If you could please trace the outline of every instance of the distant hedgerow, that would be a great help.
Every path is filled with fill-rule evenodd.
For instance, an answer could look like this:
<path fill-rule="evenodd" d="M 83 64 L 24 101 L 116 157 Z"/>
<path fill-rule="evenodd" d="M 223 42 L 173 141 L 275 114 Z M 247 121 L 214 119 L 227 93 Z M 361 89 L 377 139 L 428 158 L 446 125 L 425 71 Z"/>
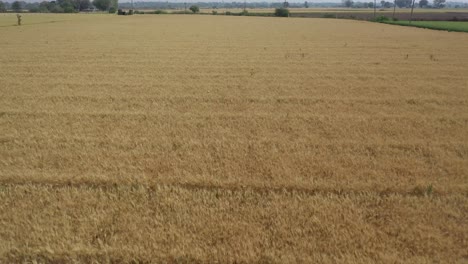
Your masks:
<path fill-rule="evenodd" d="M 377 17 L 372 19 L 373 21 L 378 22 L 386 22 L 391 20 L 391 19 L 385 16 L 379 16 Z"/>
<path fill-rule="evenodd" d="M 289 11 L 287 8 L 276 8 L 275 11 L 274 15 L 278 17 L 289 17 L 290 12 Z"/>
<path fill-rule="evenodd" d="M 157 10 L 153 11 L 153 14 L 167 14 L 168 12 L 164 10 Z"/>

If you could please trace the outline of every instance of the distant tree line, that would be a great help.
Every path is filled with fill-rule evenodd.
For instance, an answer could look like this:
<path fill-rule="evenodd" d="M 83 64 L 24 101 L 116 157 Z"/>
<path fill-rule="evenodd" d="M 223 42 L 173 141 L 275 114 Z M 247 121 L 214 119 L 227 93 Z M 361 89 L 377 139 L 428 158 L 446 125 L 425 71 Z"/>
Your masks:
<path fill-rule="evenodd" d="M 5 2 L 0 2 L 0 12 L 6 12 L 7 10 L 11 10 L 15 12 L 21 12 L 25 11 L 37 13 L 71 13 L 81 11 L 87 9 L 91 6 L 90 0 L 59 0 L 55 1 L 47 1 L 32 3 L 28 3 L 24 1 L 15 1 L 11 3 Z"/>
<path fill-rule="evenodd" d="M 242 1 L 236 2 L 190 2 L 190 5 L 195 5 L 199 7 L 204 9 L 208 8 L 213 9 L 243 9 L 245 4 L 246 9 L 263 8 L 283 8 L 284 0 L 276 2 L 246 2 Z M 136 9 L 165 9 L 184 10 L 186 4 L 182 1 L 178 2 L 170 2 L 134 2 L 133 6 Z M 326 3 L 318 2 L 314 3 L 310 2 L 289 2 L 289 8 L 304 8 L 307 4 L 307 7 L 339 7 L 341 3 Z M 127 2 L 125 3 L 119 3 L 119 8 L 127 8 L 127 9 L 132 7 L 131 3 Z"/>
<path fill-rule="evenodd" d="M 90 9 L 94 7 L 102 11 L 106 11 L 112 9 L 117 10 L 118 0 L 93 0 L 93 3 L 89 0 L 57 0 L 55 1 L 45 1 L 33 3 L 28 3 L 24 1 L 15 1 L 11 3 L 5 2 L 0 1 L 0 12 L 7 12 L 7 10 L 11 10 L 14 12 L 21 12 L 26 11 L 34 13 L 73 13 L 82 11 Z"/>
<path fill-rule="evenodd" d="M 210 8 L 211 9 L 243 9 L 245 4 L 246 9 L 265 8 L 285 8 L 284 4 L 285 4 L 284 0 L 271 2 L 246 2 L 242 1 L 236 2 L 190 2 L 190 5 L 195 5 L 202 9 Z M 373 0 L 362 1 L 346 0 L 341 0 L 344 2 L 318 2 L 306 1 L 304 2 L 293 2 L 287 1 L 288 5 L 287 8 L 315 8 L 338 7 L 361 8 L 373 8 L 374 6 Z M 134 2 L 133 8 L 138 9 L 151 9 L 166 10 L 170 9 L 175 10 L 183 10 L 189 7 L 185 2 L 181 1 L 177 2 L 159 1 L 157 2 Z M 416 0 L 416 5 L 420 7 L 431 8 L 441 8 L 446 6 L 463 8 L 464 7 L 468 7 L 468 4 L 463 2 L 453 2 L 445 3 L 445 0 Z M 376 7 L 383 8 L 390 8 L 394 6 L 395 0 L 386 0 L 384 1 L 378 0 Z M 410 8 L 413 0 L 396 0 L 396 6 L 400 8 Z M 129 9 L 132 8 L 131 2 L 119 3 L 119 8 Z M 431 1 L 432 5 L 428 2 L 424 1 Z"/>
<path fill-rule="evenodd" d="M 7 5 L 1 1 L 0 2 L 0 13 L 3 13 L 7 11 Z"/>
<path fill-rule="evenodd" d="M 29 11 L 29 12 L 56 13 L 70 13 L 77 12 L 93 8 L 103 11 L 115 12 L 118 8 L 129 9 L 133 8 L 138 9 L 165 9 L 184 10 L 186 3 L 182 2 L 135 2 L 133 6 L 128 2 L 118 4 L 118 0 L 67 0 L 45 1 L 38 3 L 28 3 L 23 1 L 7 2 L 0 1 L 0 13 L 9 10 L 16 12 Z M 243 9 L 245 4 L 246 9 L 263 8 L 284 8 L 285 1 L 271 2 L 253 2 L 247 3 L 242 1 L 238 2 L 198 2 L 192 4 L 201 8 L 224 9 Z M 287 2 L 287 8 L 339 7 L 358 8 L 374 8 L 374 2 L 371 0 L 368 2 L 355 2 L 352 0 L 341 0 L 344 2 L 311 2 L 307 1 L 303 2 Z M 447 3 L 443 0 L 416 0 L 416 6 L 422 8 L 441 8 L 445 7 L 464 8 L 468 8 L 468 3 L 460 2 L 449 2 Z M 386 1 L 378 1 L 376 8 L 389 8 L 394 7 L 394 2 L 398 8 L 410 8 L 413 0 L 388 0 Z M 432 1 L 432 5 L 428 2 Z"/>
<path fill-rule="evenodd" d="M 389 8 L 394 7 L 395 3 L 398 8 L 411 8 L 412 2 L 412 0 L 395 0 L 394 2 L 384 1 L 383 0 L 375 7 L 384 8 Z M 342 5 L 342 6 L 350 8 L 374 8 L 374 3 L 372 2 L 356 2 L 356 3 L 352 0 L 343 0 Z M 418 4 L 419 8 L 441 8 L 445 7 L 445 0 L 433 0 L 433 5 L 430 5 L 428 0 L 420 0 Z"/>
<path fill-rule="evenodd" d="M 115 13 L 118 7 L 118 0 L 93 0 L 92 4 L 98 9 L 102 11 L 110 11 L 111 13 Z"/>

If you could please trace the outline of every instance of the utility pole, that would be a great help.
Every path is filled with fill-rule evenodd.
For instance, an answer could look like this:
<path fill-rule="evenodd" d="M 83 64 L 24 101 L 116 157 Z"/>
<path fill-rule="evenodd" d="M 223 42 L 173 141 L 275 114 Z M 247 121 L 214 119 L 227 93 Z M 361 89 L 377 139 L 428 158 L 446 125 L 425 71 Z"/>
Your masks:
<path fill-rule="evenodd" d="M 396 0 L 394 0 L 394 8 L 392 17 L 393 21 L 395 18 L 395 14 L 396 4 Z"/>
<path fill-rule="evenodd" d="M 376 17 L 376 0 L 374 0 L 374 20 Z"/>
<path fill-rule="evenodd" d="M 415 0 L 412 1 L 411 13 L 409 22 L 411 25 L 412 20 L 414 7 L 415 1 Z"/>
<path fill-rule="evenodd" d="M 188 3 L 184 2 L 184 14 L 187 14 L 187 4 Z"/>
<path fill-rule="evenodd" d="M 243 12 L 245 13 L 246 11 L 246 0 L 244 0 Z"/>

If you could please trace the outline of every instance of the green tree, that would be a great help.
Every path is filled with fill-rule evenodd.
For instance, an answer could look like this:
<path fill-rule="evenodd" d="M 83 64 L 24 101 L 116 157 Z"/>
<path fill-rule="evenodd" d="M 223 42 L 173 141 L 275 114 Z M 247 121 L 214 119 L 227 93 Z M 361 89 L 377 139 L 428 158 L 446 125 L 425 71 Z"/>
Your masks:
<path fill-rule="evenodd" d="M 420 0 L 419 3 L 419 7 L 422 8 L 427 7 L 429 3 L 428 0 Z"/>
<path fill-rule="evenodd" d="M 348 8 L 352 7 L 353 5 L 353 1 L 351 0 L 344 0 L 342 1 L 344 6 Z"/>
<path fill-rule="evenodd" d="M 199 7 L 195 5 L 191 5 L 189 9 L 194 13 L 198 13 L 199 11 Z"/>
<path fill-rule="evenodd" d="M 35 8 L 37 13 L 37 9 L 39 5 L 39 4 L 34 2 L 32 3 L 24 3 L 23 1 L 23 9 L 30 10 L 34 10 Z"/>
<path fill-rule="evenodd" d="M 74 0 L 74 5 L 76 10 L 81 11 L 87 9 L 91 6 L 91 4 L 90 0 Z"/>
<path fill-rule="evenodd" d="M 437 8 L 443 8 L 445 5 L 445 0 L 434 0 L 433 3 L 434 7 Z"/>
<path fill-rule="evenodd" d="M 0 2 L 0 13 L 2 13 L 6 12 L 6 8 L 5 4 L 1 1 Z"/>
<path fill-rule="evenodd" d="M 274 15 L 278 17 L 289 17 L 289 10 L 285 8 L 276 8 L 275 11 Z"/>
<path fill-rule="evenodd" d="M 307 8 L 309 7 L 309 5 L 307 1 L 304 2 L 304 7 Z"/>
<path fill-rule="evenodd" d="M 48 13 L 50 11 L 49 8 L 49 2 L 45 1 L 44 1 L 40 3 L 39 2 L 38 12 L 43 13 Z"/>
<path fill-rule="evenodd" d="M 343 3 L 345 7 L 349 8 L 353 6 L 354 2 L 351 0 L 343 0 Z"/>
<path fill-rule="evenodd" d="M 55 13 L 64 13 L 64 9 L 58 5 L 52 5 L 52 9 L 51 7 L 50 12 Z"/>
<path fill-rule="evenodd" d="M 66 13 L 71 13 L 75 12 L 75 6 L 72 0 L 58 0 L 57 2 L 64 11 Z"/>
<path fill-rule="evenodd" d="M 21 12 L 22 10 L 22 5 L 19 1 L 15 1 L 14 3 L 13 1 L 11 8 L 12 6 L 13 11 L 17 12 Z"/>
<path fill-rule="evenodd" d="M 399 8 L 411 7 L 412 1 L 410 0 L 396 0 L 395 3 Z"/>
<path fill-rule="evenodd" d="M 373 2 L 369 2 L 368 5 L 369 8 L 373 8 L 374 7 L 374 3 Z"/>
<path fill-rule="evenodd" d="M 109 8 L 111 5 L 111 0 L 93 0 L 93 2 L 92 2 L 94 6 L 100 10 L 104 11 L 109 9 Z"/>

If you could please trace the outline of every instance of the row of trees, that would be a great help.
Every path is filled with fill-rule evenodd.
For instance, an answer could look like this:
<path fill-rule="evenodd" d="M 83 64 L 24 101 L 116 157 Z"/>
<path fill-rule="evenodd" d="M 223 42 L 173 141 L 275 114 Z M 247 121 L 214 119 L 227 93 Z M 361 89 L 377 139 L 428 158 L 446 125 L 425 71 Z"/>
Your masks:
<path fill-rule="evenodd" d="M 31 12 L 38 12 L 45 13 L 49 12 L 58 13 L 71 13 L 81 11 L 90 8 L 91 6 L 90 0 L 59 0 L 55 1 L 49 1 L 51 2 L 45 1 L 42 2 L 36 7 L 28 10 Z"/>
<path fill-rule="evenodd" d="M 0 1 L 0 12 L 5 12 L 10 9 L 16 12 L 20 12 L 24 10 L 28 10 L 31 12 L 38 12 L 47 13 L 45 12 L 61 13 L 65 12 L 69 13 L 82 11 L 94 7 L 102 11 L 111 10 L 117 10 L 117 0 L 93 0 L 92 3 L 88 0 L 57 0 L 55 1 L 44 1 L 40 3 L 27 3 L 23 1 L 16 1 L 11 4 Z M 394 3 L 398 8 L 410 8 L 412 4 L 412 0 L 398 0 L 391 2 L 382 0 L 379 7 L 386 8 L 394 7 Z M 140 8 L 149 7 L 153 5 L 159 8 L 167 8 L 169 7 L 176 8 L 185 3 L 164 3 L 154 2 L 140 3 L 138 2 L 134 5 Z M 355 2 L 352 0 L 343 0 L 343 5 L 347 7 L 362 8 L 374 8 L 374 2 Z M 433 5 L 431 6 L 428 0 L 419 0 L 418 6 L 422 8 L 428 7 L 439 8 L 443 8 L 445 5 L 445 0 L 433 0 Z M 290 4 L 287 2 L 283 3 L 267 3 L 268 7 L 282 8 L 295 7 L 301 7 L 299 3 Z M 245 7 L 245 3 L 237 2 L 231 3 L 221 3 L 224 8 L 240 8 Z M 247 4 L 247 8 L 253 8 L 261 6 L 262 3 L 252 3 Z M 122 3 L 121 8 L 131 8 L 130 4 Z M 302 6 L 307 8 L 311 5 L 306 0 Z M 214 8 L 218 7 L 215 2 Z"/>
<path fill-rule="evenodd" d="M 385 8 L 389 8 L 394 6 L 395 5 L 400 8 L 410 8 L 412 5 L 412 0 L 395 0 L 394 3 L 386 1 L 380 1 L 380 7 Z M 375 3 L 371 2 L 360 2 L 354 3 L 353 0 L 343 0 L 343 5 L 348 8 L 352 7 L 363 8 L 373 8 Z M 445 5 L 445 0 L 433 0 L 433 4 L 431 7 L 428 0 L 420 0 L 418 4 L 421 8 L 429 7 L 438 8 L 443 8 Z M 307 2 L 305 2 L 306 6 Z"/>
<path fill-rule="evenodd" d="M 0 13 L 3 13 L 10 9 L 14 10 L 15 11 L 21 11 L 23 8 L 23 6 L 29 5 L 25 2 L 20 2 L 18 1 L 14 2 L 11 4 L 7 2 L 4 2 L 0 1 Z"/>
<path fill-rule="evenodd" d="M 6 4 L 1 1 L 0 2 L 0 13 L 3 13 L 7 11 L 7 7 Z"/>
<path fill-rule="evenodd" d="M 115 10 L 112 12 L 115 12 L 117 10 L 118 6 L 118 0 L 93 0 L 93 5 L 98 9 L 104 11 L 112 9 Z"/>
<path fill-rule="evenodd" d="M 30 12 L 49 13 L 72 13 L 81 11 L 89 9 L 94 7 L 100 10 L 104 11 L 108 10 L 112 8 L 115 10 L 117 10 L 118 0 L 93 0 L 93 3 L 89 0 L 59 0 L 55 1 L 45 1 L 38 3 L 27 3 L 23 1 L 16 1 L 11 4 L 0 1 L 0 12 L 6 12 L 9 8 L 15 12 L 21 12 L 27 10 Z"/>
<path fill-rule="evenodd" d="M 355 3 L 351 0 L 345 0 L 343 3 L 343 5 L 349 8 L 351 7 L 358 8 L 373 8 L 374 6 L 374 2 L 359 2 Z M 383 8 L 388 8 L 393 7 L 394 4 L 392 2 L 384 1 L 380 1 L 380 7 Z M 378 5 L 375 7 L 379 7 Z"/>

